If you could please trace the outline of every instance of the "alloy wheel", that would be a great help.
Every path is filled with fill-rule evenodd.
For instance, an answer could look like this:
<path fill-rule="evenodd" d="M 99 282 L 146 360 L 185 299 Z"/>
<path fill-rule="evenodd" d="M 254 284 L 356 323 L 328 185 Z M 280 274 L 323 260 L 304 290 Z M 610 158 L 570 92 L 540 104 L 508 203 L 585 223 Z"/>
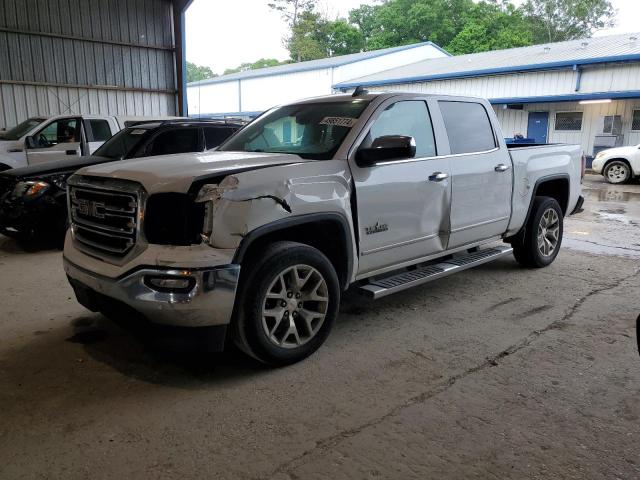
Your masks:
<path fill-rule="evenodd" d="M 537 238 L 538 249 L 541 255 L 547 257 L 552 255 L 555 251 L 557 247 L 559 239 L 560 224 L 560 220 L 556 210 L 552 208 L 548 208 L 544 212 L 538 225 Z"/>
<path fill-rule="evenodd" d="M 268 288 L 262 303 L 262 327 L 268 339 L 277 346 L 283 348 L 296 348 L 310 341 L 320 330 L 327 314 L 329 303 L 329 297 L 327 283 L 322 274 L 313 267 L 306 265 L 295 265 L 285 269 L 278 274 Z"/>

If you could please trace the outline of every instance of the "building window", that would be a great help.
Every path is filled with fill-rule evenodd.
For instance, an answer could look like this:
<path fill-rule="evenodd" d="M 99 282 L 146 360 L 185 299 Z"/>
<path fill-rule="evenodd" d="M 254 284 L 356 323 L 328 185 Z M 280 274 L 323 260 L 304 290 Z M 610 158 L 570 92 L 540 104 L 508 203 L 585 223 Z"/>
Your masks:
<path fill-rule="evenodd" d="M 632 128 L 630 128 L 634 131 L 640 131 L 640 110 L 633 110 Z"/>
<path fill-rule="evenodd" d="M 557 131 L 580 131 L 582 127 L 583 112 L 556 112 L 555 129 Z"/>

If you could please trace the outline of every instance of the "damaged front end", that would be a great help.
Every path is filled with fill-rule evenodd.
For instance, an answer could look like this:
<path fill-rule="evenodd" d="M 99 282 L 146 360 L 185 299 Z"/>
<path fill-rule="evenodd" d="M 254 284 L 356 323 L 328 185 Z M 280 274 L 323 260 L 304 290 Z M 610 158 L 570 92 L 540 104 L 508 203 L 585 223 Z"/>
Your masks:
<path fill-rule="evenodd" d="M 237 248 L 241 240 L 256 223 L 261 224 L 283 218 L 292 213 L 292 208 L 287 200 L 289 189 L 288 181 L 283 181 L 277 192 L 273 193 L 264 193 L 264 186 L 260 189 L 240 188 L 240 179 L 234 175 L 229 175 L 218 184 L 206 184 L 201 187 L 195 199 L 196 204 L 204 205 L 201 239 L 213 247 L 220 248 Z"/>

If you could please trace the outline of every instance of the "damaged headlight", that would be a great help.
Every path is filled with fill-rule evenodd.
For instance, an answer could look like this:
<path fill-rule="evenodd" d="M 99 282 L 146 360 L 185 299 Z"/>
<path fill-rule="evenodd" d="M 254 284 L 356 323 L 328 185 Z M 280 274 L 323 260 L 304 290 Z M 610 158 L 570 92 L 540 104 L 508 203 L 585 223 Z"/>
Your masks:
<path fill-rule="evenodd" d="M 16 184 L 12 193 L 13 198 L 35 198 L 43 194 L 50 188 L 50 184 L 46 182 L 42 181 L 21 181 Z"/>
<path fill-rule="evenodd" d="M 62 190 L 66 190 L 67 184 L 67 179 L 70 174 L 56 174 L 52 175 L 44 176 L 38 179 L 21 181 L 16 184 L 11 195 L 15 198 L 21 198 L 30 199 L 39 197 L 50 189 L 52 185 L 53 185 Z"/>
<path fill-rule="evenodd" d="M 239 183 L 237 177 L 231 175 L 226 177 L 218 184 L 207 184 L 201 187 L 195 199 L 196 203 L 204 203 L 204 219 L 202 236 L 204 240 L 208 242 L 213 229 L 213 220 L 216 204 L 225 193 L 236 189 Z"/>

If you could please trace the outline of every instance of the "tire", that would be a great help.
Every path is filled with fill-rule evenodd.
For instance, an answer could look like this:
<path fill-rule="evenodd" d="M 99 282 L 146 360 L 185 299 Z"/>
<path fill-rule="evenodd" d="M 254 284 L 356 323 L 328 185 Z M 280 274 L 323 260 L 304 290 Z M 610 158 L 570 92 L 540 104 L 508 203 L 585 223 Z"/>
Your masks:
<path fill-rule="evenodd" d="M 264 363 L 274 366 L 282 366 L 300 361 L 313 353 L 324 343 L 338 314 L 340 295 L 339 281 L 333 266 L 324 254 L 312 247 L 295 242 L 276 242 L 266 248 L 255 263 L 246 267 L 246 274 L 241 281 L 237 312 L 234 321 L 234 340 L 243 351 Z"/>
<path fill-rule="evenodd" d="M 554 198 L 539 196 L 534 199 L 530 216 L 526 226 L 524 238 L 521 244 L 514 245 L 514 256 L 521 265 L 531 268 L 539 268 L 546 267 L 554 261 L 561 247 L 563 232 L 563 215 L 561 207 Z"/>
<path fill-rule="evenodd" d="M 622 160 L 614 160 L 607 164 L 603 172 L 604 177 L 607 182 L 613 184 L 621 184 L 625 183 L 630 180 L 631 176 L 631 169 L 628 163 Z"/>

